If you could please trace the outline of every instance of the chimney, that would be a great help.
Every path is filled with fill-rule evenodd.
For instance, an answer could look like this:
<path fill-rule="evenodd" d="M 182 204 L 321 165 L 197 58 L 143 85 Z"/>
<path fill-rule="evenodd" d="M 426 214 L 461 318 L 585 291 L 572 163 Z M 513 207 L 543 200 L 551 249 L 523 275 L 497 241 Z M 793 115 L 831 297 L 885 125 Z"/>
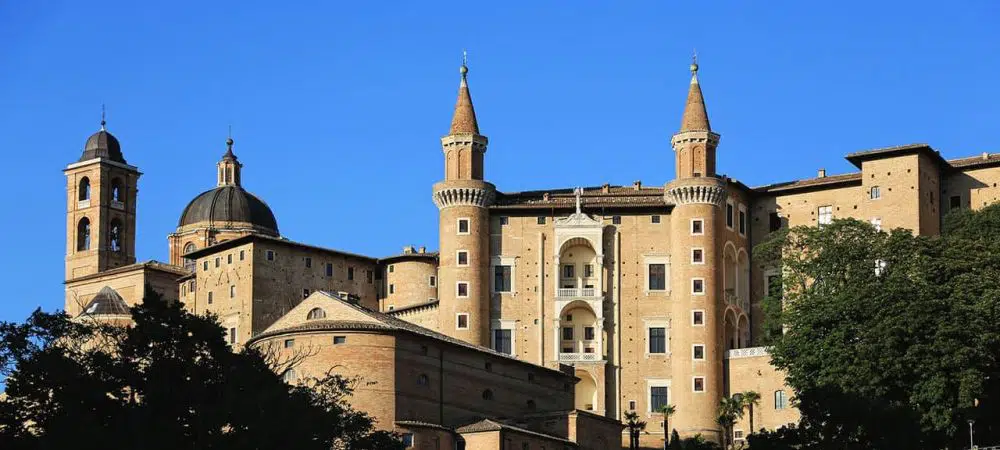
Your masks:
<path fill-rule="evenodd" d="M 606 183 L 602 185 L 602 192 L 605 193 L 609 193 L 610 191 L 610 184 L 608 183 Z"/>
<path fill-rule="evenodd" d="M 982 158 L 984 161 L 989 159 L 989 153 L 987 152 L 983 152 L 982 154 Z"/>
<path fill-rule="evenodd" d="M 642 185 L 641 179 L 636 181 L 634 181 L 633 186 L 633 188 L 637 191 L 641 189 Z"/>
<path fill-rule="evenodd" d="M 426 247 L 424 246 L 420 246 L 418 250 L 418 253 L 423 254 L 427 253 L 426 252 Z"/>
<path fill-rule="evenodd" d="M 825 178 L 826 176 L 826 170 L 822 168 L 818 170 L 818 174 L 817 177 L 820 178 Z"/>
<path fill-rule="evenodd" d="M 414 250 L 413 246 L 408 245 L 403 247 L 403 254 L 409 254 L 414 253 Z"/>

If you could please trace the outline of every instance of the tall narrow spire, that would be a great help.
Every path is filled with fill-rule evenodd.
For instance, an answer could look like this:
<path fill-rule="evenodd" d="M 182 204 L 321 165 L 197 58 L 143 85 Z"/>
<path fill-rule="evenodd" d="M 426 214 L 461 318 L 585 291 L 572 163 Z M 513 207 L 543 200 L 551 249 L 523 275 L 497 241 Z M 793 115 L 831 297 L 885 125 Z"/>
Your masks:
<path fill-rule="evenodd" d="M 463 50 L 463 62 L 460 68 L 461 79 L 459 91 L 454 114 L 449 134 L 479 134 L 479 129 L 472 101 L 467 82 L 467 75 L 468 71 L 467 62 L 467 54 Z"/>
<path fill-rule="evenodd" d="M 101 123 L 101 127 L 100 131 L 106 131 L 106 115 L 105 106 L 102 102 L 101 120 L 100 125 Z"/>
<path fill-rule="evenodd" d="M 685 108 L 682 119 L 680 132 L 691 131 L 711 131 L 706 106 L 697 75 L 698 68 L 697 59 L 697 54 L 695 53 L 692 58 L 692 63 L 690 69 L 692 74 L 689 91 Z"/>

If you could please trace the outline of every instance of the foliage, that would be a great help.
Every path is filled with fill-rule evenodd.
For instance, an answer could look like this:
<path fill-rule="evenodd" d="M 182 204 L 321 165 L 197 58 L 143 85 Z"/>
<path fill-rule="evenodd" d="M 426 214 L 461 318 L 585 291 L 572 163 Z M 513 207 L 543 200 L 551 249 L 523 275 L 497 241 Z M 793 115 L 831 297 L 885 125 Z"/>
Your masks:
<path fill-rule="evenodd" d="M 639 437 L 641 432 L 646 429 L 647 423 L 644 421 L 639 420 L 638 414 L 634 411 L 625 412 L 625 424 L 629 434 L 629 446 L 630 450 L 637 449 L 639 444 Z"/>
<path fill-rule="evenodd" d="M 667 438 L 666 431 L 671 429 L 669 425 L 669 421 L 670 417 L 676 413 L 676 407 L 673 405 L 667 404 L 660 407 L 660 412 L 663 416 L 664 420 L 663 424 L 663 428 L 665 432 L 665 438 Z M 670 443 L 668 439 L 665 443 L 666 444 Z"/>
<path fill-rule="evenodd" d="M 224 340 L 224 332 L 212 319 L 188 314 L 178 303 L 168 304 L 147 288 L 145 301 L 132 309 L 133 326 L 115 326 L 91 320 L 70 320 L 66 315 L 35 312 L 24 324 L 0 323 L 0 369 L 6 377 L 6 397 L 0 400 L 0 448 L 29 449 L 70 448 L 85 443 L 98 443 L 105 448 L 177 449 L 182 448 L 219 449 L 287 448 L 327 450 L 333 448 L 368 449 L 403 448 L 393 434 L 374 430 L 372 418 L 351 408 L 344 400 L 351 394 L 350 381 L 333 375 L 311 381 L 311 386 L 286 384 L 274 373 L 265 356 L 251 349 L 234 353 Z"/>
<path fill-rule="evenodd" d="M 723 446 L 728 447 L 733 434 L 733 428 L 736 421 L 743 417 L 744 406 L 740 394 L 733 394 L 735 395 L 721 398 L 719 404 L 717 422 L 723 429 Z"/>
<path fill-rule="evenodd" d="M 741 409 L 747 410 L 749 414 L 749 433 L 754 433 L 754 407 L 760 403 L 761 397 L 759 393 L 755 391 L 746 391 L 739 394 L 740 404 L 741 402 Z"/>
<path fill-rule="evenodd" d="M 693 437 L 681 439 L 677 431 L 672 430 L 670 442 L 668 449 L 671 450 L 717 450 L 721 448 L 715 442 L 707 441 L 701 434 L 698 434 Z"/>
<path fill-rule="evenodd" d="M 803 416 L 801 426 L 750 438 L 754 448 L 823 448 L 821 442 L 836 439 L 840 448 L 885 448 L 907 442 L 909 448 L 957 447 L 967 443 L 967 419 L 977 419 L 976 432 L 983 440 L 1000 440 L 1000 430 L 990 417 L 1000 417 L 1000 351 L 1000 237 L 1000 204 L 976 212 L 966 211 L 948 217 L 940 237 L 913 236 L 908 230 L 877 231 L 870 224 L 854 220 L 836 220 L 822 227 L 796 227 L 757 247 L 754 255 L 762 266 L 781 267 L 784 299 L 780 322 L 787 332 L 770 343 L 774 364 L 785 371 Z M 766 447 L 776 441 L 802 446 Z"/>

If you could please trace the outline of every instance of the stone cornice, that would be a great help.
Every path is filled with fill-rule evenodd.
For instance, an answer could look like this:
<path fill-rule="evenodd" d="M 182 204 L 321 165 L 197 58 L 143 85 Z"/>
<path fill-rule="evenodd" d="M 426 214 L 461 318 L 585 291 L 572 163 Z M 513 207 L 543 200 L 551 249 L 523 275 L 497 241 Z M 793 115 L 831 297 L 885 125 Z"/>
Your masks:
<path fill-rule="evenodd" d="M 439 209 L 442 209 L 454 206 L 473 206 L 486 208 L 492 204 L 496 195 L 495 187 L 491 183 L 480 182 L 473 184 L 444 182 L 435 185 L 432 197 L 435 204 Z"/>
<path fill-rule="evenodd" d="M 445 153 L 452 147 L 465 146 L 470 146 L 475 150 L 485 153 L 488 145 L 488 138 L 482 135 L 467 133 L 463 133 L 459 134 L 454 134 L 445 136 L 441 138 L 442 148 Z"/>
<path fill-rule="evenodd" d="M 676 180 L 666 185 L 664 193 L 665 201 L 678 205 L 693 204 L 709 204 L 720 206 L 724 203 L 726 196 L 725 180 L 712 177 L 702 177 L 698 178 L 688 178 Z"/>
<path fill-rule="evenodd" d="M 679 133 L 672 135 L 671 143 L 675 150 L 678 145 L 693 143 L 706 143 L 713 147 L 717 147 L 720 139 L 720 135 L 710 131 L 688 131 Z"/>

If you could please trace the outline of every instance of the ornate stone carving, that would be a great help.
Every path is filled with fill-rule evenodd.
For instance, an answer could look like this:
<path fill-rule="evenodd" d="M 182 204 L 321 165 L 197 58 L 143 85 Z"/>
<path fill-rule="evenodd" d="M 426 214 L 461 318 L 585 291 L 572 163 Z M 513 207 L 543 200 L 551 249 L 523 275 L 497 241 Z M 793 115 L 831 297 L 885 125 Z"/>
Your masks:
<path fill-rule="evenodd" d="M 714 178 L 707 177 L 703 178 L 696 178 L 676 180 L 666 186 L 664 194 L 665 200 L 676 205 L 695 204 L 709 204 L 720 206 L 725 202 L 726 194 L 725 181 Z"/>
<path fill-rule="evenodd" d="M 438 208 L 442 209 L 453 206 L 468 206 L 487 207 L 491 205 L 495 197 L 495 190 L 488 188 L 466 187 L 447 187 L 435 191 L 433 194 L 433 201 Z"/>

